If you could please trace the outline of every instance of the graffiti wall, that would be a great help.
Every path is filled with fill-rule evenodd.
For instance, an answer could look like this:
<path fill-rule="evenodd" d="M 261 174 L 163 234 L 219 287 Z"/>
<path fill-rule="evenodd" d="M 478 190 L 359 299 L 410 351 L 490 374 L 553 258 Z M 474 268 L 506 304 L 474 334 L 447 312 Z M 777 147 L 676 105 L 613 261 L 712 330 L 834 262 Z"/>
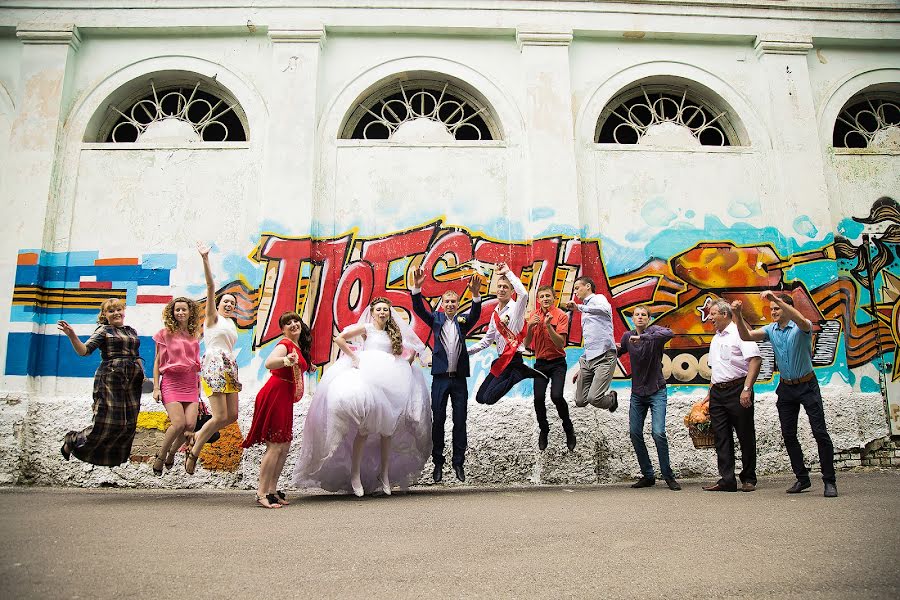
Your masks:
<path fill-rule="evenodd" d="M 365 237 L 354 230 L 329 238 L 289 237 L 266 231 L 245 257 L 259 267 L 238 275 L 219 288 L 238 297 L 237 322 L 249 351 L 238 356 L 243 368 L 280 335 L 277 318 L 285 310 L 298 310 L 313 328 L 313 362 L 324 369 L 336 357 L 332 336 L 355 321 L 373 296 L 386 296 L 407 315 L 420 337 L 431 347 L 430 330 L 412 313 L 408 285 L 412 269 L 422 266 L 427 276 L 421 292 L 435 308 L 445 290 L 459 293 L 463 311 L 472 300 L 466 287 L 470 261 L 478 260 L 489 272 L 482 289 L 485 310 L 472 338 L 483 335 L 495 301 L 496 265 L 506 261 L 530 291 L 530 304 L 539 285 L 553 285 L 560 305 L 571 299 L 574 280 L 583 274 L 594 279 L 598 292 L 610 297 L 614 310 L 614 332 L 618 339 L 631 325 L 631 310 L 638 305 L 648 306 L 654 320 L 677 333 L 667 349 L 663 368 L 671 386 L 704 386 L 710 379 L 706 352 L 713 332 L 707 310 L 715 299 L 742 300 L 748 322 L 762 326 L 770 318 L 758 292 L 773 289 L 791 293 L 796 305 L 814 324 L 814 364 L 822 382 L 837 377 L 864 391 L 879 391 L 880 383 L 869 375 L 856 379 L 854 368 L 873 363 L 879 371 L 890 365 L 889 381 L 899 380 L 900 368 L 892 359 L 898 343 L 897 299 L 900 282 L 896 245 L 900 237 L 900 211 L 896 202 L 885 197 L 874 204 L 870 215 L 847 219 L 842 228 L 848 235 L 801 247 L 789 243 L 774 229 L 735 228 L 729 238 L 697 241 L 669 256 L 647 255 L 637 268 L 609 274 L 602 240 L 559 236 L 529 240 L 494 239 L 439 219 L 412 228 Z M 123 297 L 129 305 L 163 304 L 176 292 L 168 287 L 170 272 L 176 267 L 174 254 L 158 254 L 132 258 L 100 258 L 99 252 L 40 253 L 24 250 L 19 253 L 11 322 L 28 324 L 29 330 L 10 333 L 7 374 L 91 377 L 96 365 L 75 358 L 68 344 L 49 326 L 61 317 L 75 323 L 92 323 L 103 297 Z M 882 232 L 871 237 L 874 253 L 867 263 L 865 246 L 851 239 L 867 224 L 886 224 Z M 573 315 L 567 338 L 570 362 L 578 358 L 582 336 L 579 314 Z M 763 343 L 764 365 L 758 378 L 763 385 L 774 385 L 777 372 L 769 346 Z M 626 355 L 619 366 L 618 380 L 627 380 L 631 372 Z M 152 344 L 146 336 L 142 351 L 152 359 Z M 488 367 L 490 355 L 476 364 L 476 374 Z M 46 325 L 42 334 L 30 331 L 34 325 Z"/>

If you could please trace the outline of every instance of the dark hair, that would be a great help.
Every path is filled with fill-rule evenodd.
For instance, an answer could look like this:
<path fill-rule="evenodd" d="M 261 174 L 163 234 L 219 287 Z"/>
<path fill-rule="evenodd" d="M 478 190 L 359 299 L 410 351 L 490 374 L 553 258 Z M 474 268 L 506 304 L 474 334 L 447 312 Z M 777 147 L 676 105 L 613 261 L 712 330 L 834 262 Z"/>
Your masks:
<path fill-rule="evenodd" d="M 298 345 L 302 355 L 308 366 L 312 366 L 311 355 L 311 351 L 312 339 L 311 332 L 309 328 L 298 313 L 294 311 L 286 311 L 279 317 L 278 321 L 279 327 L 284 328 L 290 321 L 295 320 L 299 321 L 301 325 L 301 331 L 298 340 Z"/>
<path fill-rule="evenodd" d="M 793 307 L 794 303 L 792 296 L 786 293 L 780 293 L 775 296 L 786 304 L 787 304 Z"/>
<path fill-rule="evenodd" d="M 595 281 L 590 277 L 586 276 L 581 276 L 576 279 L 575 282 L 579 282 L 590 287 L 591 291 L 594 292 L 596 291 Z"/>
<path fill-rule="evenodd" d="M 551 285 L 542 285 L 537 288 L 536 293 L 538 294 L 543 291 L 546 290 L 550 290 L 553 295 L 555 298 L 555 290 L 553 286 Z"/>
<path fill-rule="evenodd" d="M 231 296 L 235 301 L 235 305 L 237 305 L 237 298 L 235 294 L 226 292 L 227 293 L 223 293 L 216 298 L 215 303 L 215 307 L 217 310 L 221 302 L 225 296 Z"/>

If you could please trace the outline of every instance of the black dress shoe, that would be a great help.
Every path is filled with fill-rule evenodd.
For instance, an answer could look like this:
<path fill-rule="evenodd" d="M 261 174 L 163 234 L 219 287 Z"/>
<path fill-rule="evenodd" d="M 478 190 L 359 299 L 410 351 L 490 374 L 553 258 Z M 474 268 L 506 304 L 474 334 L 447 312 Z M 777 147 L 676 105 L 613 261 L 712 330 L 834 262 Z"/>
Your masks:
<path fill-rule="evenodd" d="M 433 472 L 433 479 L 436 484 L 442 481 L 442 472 L 443 464 L 435 464 Z"/>
<path fill-rule="evenodd" d="M 811 487 L 810 481 L 805 481 L 797 480 L 791 487 L 786 490 L 786 493 L 790 494 L 794 494 L 802 492 L 802 491 Z"/>
<path fill-rule="evenodd" d="M 704 491 L 719 492 L 737 492 L 737 487 L 727 487 L 718 483 L 710 486 L 705 486 L 702 488 Z"/>
<path fill-rule="evenodd" d="M 539 450 L 542 451 L 546 450 L 548 443 L 548 431 L 542 429 L 539 434 L 539 438 L 538 442 Z"/>
<path fill-rule="evenodd" d="M 655 478 L 642 477 L 629 487 L 634 488 L 640 488 L 651 487 L 655 485 Z"/>
<path fill-rule="evenodd" d="M 665 481 L 668 487 L 672 491 L 679 491 L 682 489 L 679 483 L 673 478 L 666 478 Z"/>
<path fill-rule="evenodd" d="M 610 408 L 609 406 L 609 411 L 610 413 L 614 413 L 617 409 L 618 407 L 617 392 L 613 390 L 613 391 L 609 392 L 612 397 L 612 402 Z"/>
<path fill-rule="evenodd" d="M 824 487 L 824 496 L 829 498 L 838 496 L 838 494 L 835 483 L 825 482 Z"/>
<path fill-rule="evenodd" d="M 465 482 L 465 474 L 463 465 L 454 465 L 453 468 L 457 479 L 461 482 Z"/>
<path fill-rule="evenodd" d="M 564 424 L 564 429 L 566 437 L 566 441 L 567 447 L 569 451 L 573 451 L 575 449 L 577 441 L 575 436 L 574 429 L 571 424 L 566 428 Z"/>

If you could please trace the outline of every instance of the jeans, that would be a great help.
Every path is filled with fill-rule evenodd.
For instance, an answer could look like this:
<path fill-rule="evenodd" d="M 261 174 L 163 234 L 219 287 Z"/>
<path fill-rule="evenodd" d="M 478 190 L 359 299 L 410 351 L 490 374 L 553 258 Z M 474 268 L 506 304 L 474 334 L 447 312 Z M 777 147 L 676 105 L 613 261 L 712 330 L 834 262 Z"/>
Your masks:
<path fill-rule="evenodd" d="M 648 409 L 651 413 L 651 431 L 656 447 L 661 474 L 664 479 L 674 478 L 670 464 L 668 443 L 665 428 L 665 424 L 667 401 L 667 389 L 664 387 L 651 395 L 643 396 L 632 393 L 630 402 L 629 421 L 629 428 L 631 440 L 640 466 L 642 477 L 654 479 L 654 471 L 643 435 L 644 426 Z"/>

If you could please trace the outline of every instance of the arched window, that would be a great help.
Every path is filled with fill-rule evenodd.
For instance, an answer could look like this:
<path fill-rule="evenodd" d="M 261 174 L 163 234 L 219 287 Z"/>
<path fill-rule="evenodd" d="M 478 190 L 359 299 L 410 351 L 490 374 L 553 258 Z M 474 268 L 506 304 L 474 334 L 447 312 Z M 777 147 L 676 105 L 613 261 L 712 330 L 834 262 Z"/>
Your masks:
<path fill-rule="evenodd" d="M 595 131 L 595 142 L 603 144 L 636 145 L 673 148 L 689 148 L 703 146 L 739 146 L 748 145 L 737 117 L 723 102 L 713 100 L 713 95 L 687 83 L 666 83 L 646 82 L 630 88 L 616 96 L 601 113 Z"/>
<path fill-rule="evenodd" d="M 147 142 L 179 143 L 184 142 L 247 142 L 247 120 L 243 109 L 231 93 L 213 79 L 198 74 L 186 72 L 159 72 L 130 82 L 115 92 L 92 119 L 85 136 L 85 141 L 106 143 Z"/>
<path fill-rule="evenodd" d="M 474 92 L 465 90 L 462 85 L 447 79 L 424 78 L 397 80 L 381 87 L 356 102 L 353 110 L 346 119 L 340 135 L 341 139 L 382 140 L 404 143 L 421 142 L 485 141 L 502 139 L 501 131 L 487 102 L 479 97 Z"/>
<path fill-rule="evenodd" d="M 834 125 L 832 143 L 835 148 L 861 148 L 891 150 L 900 150 L 900 90 L 900 83 L 887 86 L 873 86 L 853 96 L 840 111 Z"/>

